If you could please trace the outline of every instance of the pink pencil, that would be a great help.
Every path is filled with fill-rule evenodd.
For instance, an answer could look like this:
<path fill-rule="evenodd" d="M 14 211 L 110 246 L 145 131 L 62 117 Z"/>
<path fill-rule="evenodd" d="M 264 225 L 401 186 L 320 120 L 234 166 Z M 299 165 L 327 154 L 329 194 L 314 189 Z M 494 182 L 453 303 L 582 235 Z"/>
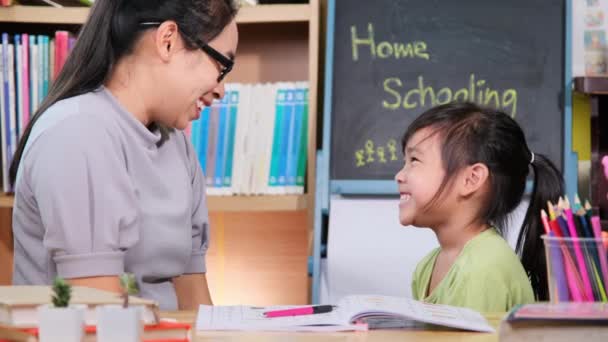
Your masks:
<path fill-rule="evenodd" d="M 601 229 L 600 220 L 599 216 L 591 216 L 591 223 L 594 234 L 597 240 L 597 246 L 600 258 L 600 262 L 602 274 L 605 286 L 608 286 L 608 264 L 607 259 L 606 250 L 601 241 L 602 235 Z"/>
<path fill-rule="evenodd" d="M 566 196 L 565 203 L 565 207 L 564 212 L 566 216 L 568 228 L 573 245 L 577 261 L 578 262 L 587 298 L 594 302 L 593 290 L 590 283 L 584 257 L 582 253 L 581 248 L 578 241 L 578 235 L 576 229 L 572 212 L 570 208 L 570 204 Z"/>

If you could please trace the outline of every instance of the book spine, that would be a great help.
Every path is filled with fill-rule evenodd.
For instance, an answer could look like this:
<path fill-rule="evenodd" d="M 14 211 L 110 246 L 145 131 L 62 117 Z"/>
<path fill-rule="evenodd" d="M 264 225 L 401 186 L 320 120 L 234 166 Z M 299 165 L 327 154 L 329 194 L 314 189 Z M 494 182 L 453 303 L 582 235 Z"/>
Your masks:
<path fill-rule="evenodd" d="M 202 109 L 200 118 L 199 131 L 193 131 L 193 133 L 199 136 L 198 140 L 197 151 L 200 163 L 202 168 L 205 175 L 207 174 L 207 150 L 208 146 L 209 124 L 211 107 L 206 107 Z"/>
<path fill-rule="evenodd" d="M 281 125 L 280 140 L 281 140 L 279 154 L 279 168 L 278 185 L 280 188 L 280 193 L 284 193 L 287 185 L 287 162 L 288 158 L 289 136 L 289 131 L 293 115 L 293 106 L 294 94 L 292 89 L 288 89 L 286 93 L 286 99 L 284 109 L 284 118 Z"/>
<path fill-rule="evenodd" d="M 301 116 L 298 114 L 299 106 L 301 106 L 301 95 L 299 100 L 298 97 L 298 90 L 296 87 L 293 91 L 293 102 L 289 109 L 291 113 L 289 128 L 286 167 L 286 193 L 295 193 L 296 182 L 297 164 L 298 162 L 297 155 L 299 144 L 299 127 L 301 124 Z"/>
<path fill-rule="evenodd" d="M 219 108 L 216 101 L 213 102 L 210 113 L 210 118 L 208 139 L 207 158 L 206 157 L 207 165 L 207 175 L 206 173 L 207 193 L 209 194 L 213 194 L 214 178 L 215 171 L 217 138 L 218 133 L 219 117 Z"/>
<path fill-rule="evenodd" d="M 45 96 L 44 89 L 44 52 L 45 52 L 43 36 L 41 35 L 37 35 L 38 53 L 37 67 L 38 77 L 37 81 L 38 99 L 38 105 L 39 107 Z"/>
<path fill-rule="evenodd" d="M 201 164 L 201 168 L 203 168 L 202 161 L 201 163 L 200 158 L 198 158 L 200 150 L 200 143 L 201 135 L 200 135 L 202 116 L 202 112 L 202 110 L 200 114 L 201 116 L 197 119 L 192 121 L 189 126 L 189 134 L 186 135 L 188 136 L 190 140 L 194 149 L 194 153 L 196 154 L 200 164 Z"/>
<path fill-rule="evenodd" d="M 49 44 L 50 41 L 48 36 L 43 36 L 43 45 L 44 49 L 43 58 L 43 100 L 48 95 L 49 89 L 49 80 L 50 76 L 49 61 L 49 53 L 50 49 Z"/>
<path fill-rule="evenodd" d="M 38 80 L 37 64 L 37 51 L 36 38 L 33 34 L 29 36 L 30 42 L 30 61 L 29 65 L 30 71 L 30 105 L 32 113 L 36 111 L 38 107 L 38 88 L 37 84 Z"/>
<path fill-rule="evenodd" d="M 2 60 L 3 66 L 3 82 L 2 86 L 3 90 L 3 95 L 4 127 L 6 148 L 2 151 L 6 153 L 7 165 L 8 166 L 12 160 L 11 129 L 10 125 L 11 121 L 10 117 L 11 115 L 10 101 L 9 76 L 9 45 L 8 43 L 9 37 L 7 33 L 2 33 L 2 44 L 3 56 Z M 10 191 L 5 185 L 5 191 Z"/>
<path fill-rule="evenodd" d="M 23 106 L 23 128 L 29 123 L 30 113 L 30 96 L 29 57 L 29 34 L 22 34 L 22 45 L 23 59 L 22 68 L 23 80 L 22 84 Z"/>
<path fill-rule="evenodd" d="M 5 73 L 6 65 L 4 55 L 4 50 L 3 45 L 0 45 L 0 125 L 1 149 L 0 153 L 2 157 L 2 185 L 3 191 L 7 192 L 9 191 L 8 184 L 9 186 L 8 175 L 8 150 L 7 141 L 9 136 L 8 125 L 6 120 L 5 109 L 5 104 L 7 100 L 5 98 L 4 83 Z"/>
<path fill-rule="evenodd" d="M 236 137 L 237 116 L 237 112 L 239 100 L 240 93 L 238 89 L 233 89 L 230 94 L 229 105 L 229 124 L 228 133 L 227 154 L 225 170 L 224 186 L 227 190 L 228 195 L 233 193 L 232 181 L 233 177 L 234 153 Z"/>
<path fill-rule="evenodd" d="M 21 35 L 14 35 L 15 59 L 15 82 L 15 91 L 16 111 L 17 125 L 16 129 L 17 139 L 21 136 L 21 132 L 24 128 L 23 121 L 23 107 L 22 84 L 23 80 L 22 67 L 22 58 L 23 60 L 22 52 Z"/>
<path fill-rule="evenodd" d="M 214 186 L 219 189 L 219 193 L 221 193 L 221 189 L 223 185 L 224 168 L 225 160 L 225 154 L 226 138 L 227 136 L 226 131 L 228 117 L 227 113 L 228 105 L 228 99 L 225 95 L 220 102 L 219 117 L 218 133 L 217 140 L 217 148 L 214 183 Z"/>
<path fill-rule="evenodd" d="M 276 187 L 278 186 L 280 155 L 281 134 L 282 122 L 284 117 L 284 113 L 286 96 L 286 89 L 278 89 L 275 104 L 275 116 L 273 134 L 273 142 L 272 147 L 270 168 L 268 185 L 269 185 L 271 193 L 276 193 Z"/>
<path fill-rule="evenodd" d="M 299 141 L 300 139 L 298 154 L 298 164 L 296 178 L 296 193 L 300 194 L 304 193 L 304 185 L 305 181 L 307 156 L 308 146 L 308 89 L 304 87 L 303 92 L 303 100 L 301 108 L 302 111 L 301 114 L 302 119 L 301 120 L 302 124 L 300 128 L 300 132 Z"/>
<path fill-rule="evenodd" d="M 16 151 L 17 143 L 17 119 L 16 114 L 15 79 L 15 60 L 14 56 L 15 52 L 13 44 L 8 44 L 9 48 L 8 53 L 9 54 L 8 61 L 9 62 L 8 66 L 9 72 L 8 71 L 9 83 L 9 94 L 10 136 L 10 144 L 11 148 L 9 156 L 10 157 L 9 162 L 10 163 Z"/>

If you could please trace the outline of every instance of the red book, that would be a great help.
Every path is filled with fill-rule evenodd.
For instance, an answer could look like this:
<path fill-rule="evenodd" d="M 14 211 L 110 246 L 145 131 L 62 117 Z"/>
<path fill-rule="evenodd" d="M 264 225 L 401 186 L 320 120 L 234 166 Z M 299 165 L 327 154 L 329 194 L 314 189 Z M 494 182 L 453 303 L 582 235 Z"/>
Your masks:
<path fill-rule="evenodd" d="M 191 325 L 187 323 L 184 323 L 162 320 L 158 324 L 152 325 L 144 325 L 143 340 L 145 342 L 187 342 L 191 341 Z M 84 339 L 85 342 L 91 341 L 95 341 L 96 330 L 96 326 L 86 326 L 85 331 L 86 335 Z M 20 328 L 20 330 L 29 334 L 34 337 L 37 337 L 38 333 L 38 328 Z M 0 339 L 0 342 L 5 342 L 5 340 Z"/>

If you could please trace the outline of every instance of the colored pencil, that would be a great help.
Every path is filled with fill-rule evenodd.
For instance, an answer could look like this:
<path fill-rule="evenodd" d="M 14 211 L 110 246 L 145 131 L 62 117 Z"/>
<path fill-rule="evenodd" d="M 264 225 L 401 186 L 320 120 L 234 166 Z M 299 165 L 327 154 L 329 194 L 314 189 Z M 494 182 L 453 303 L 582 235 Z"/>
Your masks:
<path fill-rule="evenodd" d="M 581 272 L 581 277 L 583 281 L 584 287 L 585 292 L 588 299 L 592 301 L 595 299 L 590 281 L 589 274 L 581 247 L 579 243 L 573 216 L 567 196 L 563 203 L 564 214 L 566 215 L 567 225 L 572 241 L 576 258 Z"/>

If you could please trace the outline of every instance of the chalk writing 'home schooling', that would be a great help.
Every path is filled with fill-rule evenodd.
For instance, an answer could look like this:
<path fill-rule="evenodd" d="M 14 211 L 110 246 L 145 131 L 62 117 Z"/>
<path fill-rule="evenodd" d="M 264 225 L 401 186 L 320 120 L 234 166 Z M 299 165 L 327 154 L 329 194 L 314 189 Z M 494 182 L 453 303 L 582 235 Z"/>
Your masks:
<path fill-rule="evenodd" d="M 493 89 L 482 79 L 476 80 L 475 74 L 470 74 L 468 84 L 463 84 L 464 87 L 454 90 L 448 87 L 444 87 L 438 90 L 430 86 L 425 86 L 423 76 L 418 76 L 418 87 L 411 89 L 402 89 L 404 85 L 401 79 L 396 77 L 386 78 L 383 83 L 384 90 L 388 97 L 382 101 L 382 106 L 387 109 L 396 110 L 400 108 L 411 109 L 427 106 L 434 106 L 448 103 L 452 101 L 469 101 L 503 110 L 515 118 L 517 111 L 517 91 L 514 89 L 507 89 L 501 92 Z"/>
<path fill-rule="evenodd" d="M 383 59 L 390 58 L 400 59 L 401 58 L 419 58 L 429 60 L 429 55 L 427 51 L 427 44 L 422 41 L 416 41 L 408 43 L 383 41 L 377 42 L 375 38 L 373 24 L 368 23 L 366 36 L 359 36 L 355 26 L 351 26 L 352 57 L 354 61 L 359 61 L 359 49 L 368 50 L 372 59 L 379 58 Z"/>

